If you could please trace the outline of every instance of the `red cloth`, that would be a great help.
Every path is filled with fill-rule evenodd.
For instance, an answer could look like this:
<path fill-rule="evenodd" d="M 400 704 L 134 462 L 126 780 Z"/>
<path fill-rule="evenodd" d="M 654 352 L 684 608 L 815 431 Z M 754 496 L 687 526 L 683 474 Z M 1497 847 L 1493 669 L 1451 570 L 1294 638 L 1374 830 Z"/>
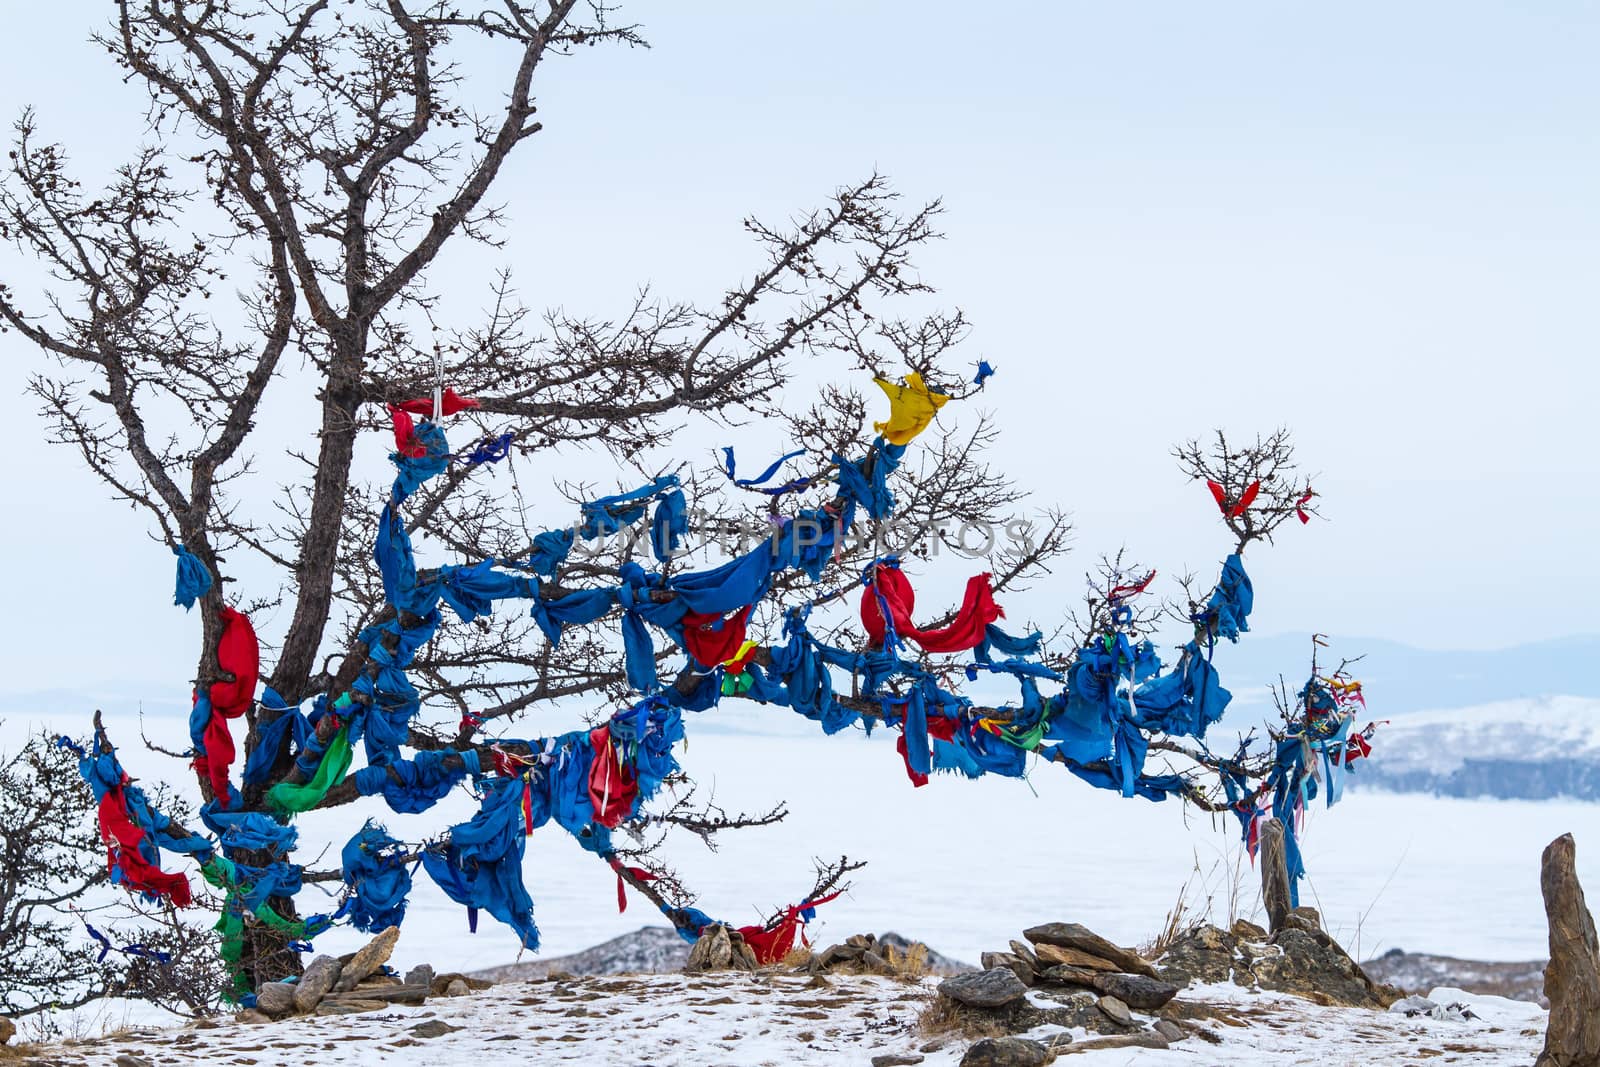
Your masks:
<path fill-rule="evenodd" d="M 213 710 L 229 718 L 237 717 L 251 705 L 259 676 L 260 660 L 258 639 L 247 616 L 229 607 L 223 607 L 220 612 L 223 628 L 218 644 L 217 657 L 219 669 L 234 676 L 234 681 L 220 681 L 211 685 L 209 694 Z"/>
<path fill-rule="evenodd" d="M 807 943 L 802 928 L 807 919 L 801 913 L 835 900 L 841 893 L 836 892 L 826 897 L 788 907 L 779 922 L 769 929 L 761 926 L 748 926 L 737 928 L 744 940 L 752 948 L 760 965 L 769 965 L 778 963 L 793 950 L 797 932 L 803 945 Z"/>
<path fill-rule="evenodd" d="M 630 812 L 638 792 L 638 785 L 632 768 L 622 763 L 610 741 L 609 726 L 601 726 L 590 732 L 590 741 L 594 754 L 589 781 L 590 796 L 596 823 L 614 829 Z"/>
<path fill-rule="evenodd" d="M 405 458 L 421 458 L 427 454 L 426 446 L 416 439 L 414 422 L 410 414 L 400 407 L 391 404 L 388 408 L 392 422 L 396 452 Z"/>
<path fill-rule="evenodd" d="M 106 791 L 99 804 L 98 813 L 101 836 L 107 847 L 108 869 L 121 871 L 124 883 L 132 890 L 146 892 L 169 898 L 176 906 L 185 907 L 191 903 L 191 889 L 186 877 L 178 872 L 165 872 L 145 859 L 138 850 L 145 839 L 145 832 L 128 817 L 122 786 Z"/>
<path fill-rule="evenodd" d="M 703 667 L 712 667 L 731 659 L 737 654 L 745 639 L 749 617 L 754 605 L 747 606 L 728 616 L 686 612 L 682 620 L 685 646 L 695 661 Z"/>
<path fill-rule="evenodd" d="M 612 855 L 608 861 L 610 865 L 617 873 L 617 897 L 619 914 L 625 912 L 627 905 L 626 887 L 627 883 L 623 876 L 624 872 L 638 880 L 646 882 L 656 880 L 657 876 L 644 868 L 624 866 L 618 856 Z"/>
<path fill-rule="evenodd" d="M 1229 514 L 1231 518 L 1240 518 L 1258 496 L 1260 489 L 1260 481 L 1252 481 L 1243 493 Z"/>
<path fill-rule="evenodd" d="M 986 627 L 1004 614 L 994 601 L 988 573 L 977 575 L 968 580 L 962 605 L 949 626 L 931 630 L 919 630 L 911 620 L 916 594 L 902 571 L 893 564 L 879 563 L 863 592 L 860 605 L 860 616 L 872 644 L 881 646 L 887 634 L 883 610 L 886 605 L 895 632 L 900 638 L 914 641 L 925 651 L 939 653 L 973 649 L 983 641 Z"/>
<path fill-rule="evenodd" d="M 927 732 L 930 740 L 952 741 L 958 723 L 957 719 L 944 716 L 930 716 L 927 721 Z M 913 770 L 909 763 L 906 739 L 903 731 L 897 740 L 897 750 L 905 764 L 907 776 L 917 788 L 923 786 L 929 781 L 929 777 Z"/>
<path fill-rule="evenodd" d="M 481 405 L 477 399 L 460 397 L 453 389 L 448 387 L 443 390 L 440 407 L 440 415 L 453 415 L 465 410 L 477 408 Z M 395 407 L 409 414 L 432 418 L 434 412 L 434 404 L 432 396 L 404 401 Z"/>
<path fill-rule="evenodd" d="M 209 691 L 211 714 L 203 734 L 204 752 L 197 755 L 193 766 L 208 778 L 220 807 L 226 808 L 229 791 L 229 770 L 236 757 L 235 746 L 226 719 L 239 717 L 251 705 L 259 676 L 259 643 L 248 617 L 227 606 L 220 613 L 224 628 L 218 643 L 217 659 L 220 669 L 233 675 L 235 680 L 214 682 Z"/>

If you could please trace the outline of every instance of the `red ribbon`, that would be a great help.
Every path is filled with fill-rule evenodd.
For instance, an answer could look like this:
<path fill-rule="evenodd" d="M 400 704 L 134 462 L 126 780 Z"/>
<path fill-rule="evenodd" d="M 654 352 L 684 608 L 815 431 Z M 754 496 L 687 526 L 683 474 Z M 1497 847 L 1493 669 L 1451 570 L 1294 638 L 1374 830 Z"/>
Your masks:
<path fill-rule="evenodd" d="M 626 911 L 627 903 L 626 889 L 627 884 L 623 876 L 624 871 L 636 880 L 648 882 L 656 880 L 658 876 L 643 868 L 637 867 L 625 867 L 617 857 L 613 855 L 609 861 L 610 865 L 617 873 L 617 897 L 619 914 Z"/>
<path fill-rule="evenodd" d="M 448 387 L 443 390 L 440 406 L 440 414 L 444 416 L 453 415 L 465 410 L 478 408 L 481 404 L 477 399 L 460 397 L 453 389 Z M 430 396 L 405 401 L 395 406 L 400 410 L 411 414 L 431 418 L 434 414 L 434 399 Z"/>
<path fill-rule="evenodd" d="M 1297 502 L 1296 507 L 1296 515 L 1303 524 L 1308 524 L 1310 520 L 1310 516 L 1304 507 L 1316 494 L 1309 486 L 1306 492 Z"/>
<path fill-rule="evenodd" d="M 107 847 L 108 869 L 120 872 L 123 882 L 131 889 L 169 898 L 176 906 L 185 907 L 191 903 L 191 888 L 183 873 L 163 871 L 140 854 L 139 847 L 146 838 L 144 830 L 132 821 L 128 813 L 121 784 L 103 794 L 98 807 L 98 817 L 101 836 Z"/>
<path fill-rule="evenodd" d="M 427 454 L 426 446 L 416 439 L 414 422 L 410 414 L 401 407 L 390 405 L 388 408 L 391 418 L 397 454 L 407 458 L 421 458 Z"/>
<path fill-rule="evenodd" d="M 968 581 L 962 605 L 949 625 L 940 629 L 921 630 L 910 620 L 915 604 L 915 594 L 908 580 L 898 566 L 888 563 L 879 563 L 864 589 L 860 604 L 860 616 L 872 644 L 883 645 L 887 630 L 883 611 L 886 605 L 896 634 L 903 639 L 913 640 L 926 651 L 938 653 L 964 651 L 977 647 L 984 639 L 986 627 L 1004 614 L 993 598 L 989 574 L 976 575 Z"/>
<path fill-rule="evenodd" d="M 229 795 L 229 771 L 236 756 L 236 749 L 226 720 L 239 717 L 252 705 L 260 667 L 259 642 L 248 617 L 228 606 L 219 612 L 223 627 L 218 643 L 217 658 L 219 669 L 234 676 L 232 681 L 219 681 L 211 685 L 208 692 L 212 712 L 203 733 L 204 753 L 197 753 L 194 763 L 195 768 L 208 779 L 220 807 L 226 808 Z"/>
<path fill-rule="evenodd" d="M 1252 481 L 1235 504 L 1230 509 L 1223 486 L 1214 480 L 1207 479 L 1206 484 L 1222 513 L 1230 519 L 1238 519 L 1256 499 L 1260 490 L 1260 481 Z"/>
<path fill-rule="evenodd" d="M 803 945 L 807 943 L 803 931 L 804 921 L 800 913 L 835 900 L 842 894 L 841 890 L 822 898 L 787 907 L 783 916 L 773 927 L 748 926 L 737 928 L 744 940 L 752 949 L 760 965 L 771 965 L 779 962 L 792 951 L 797 932 Z"/>

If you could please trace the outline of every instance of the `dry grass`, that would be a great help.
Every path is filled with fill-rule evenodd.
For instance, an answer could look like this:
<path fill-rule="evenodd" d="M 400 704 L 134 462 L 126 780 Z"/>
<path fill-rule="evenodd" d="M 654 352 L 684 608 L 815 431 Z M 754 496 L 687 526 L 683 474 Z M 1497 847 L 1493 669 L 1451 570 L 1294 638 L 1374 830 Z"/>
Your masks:
<path fill-rule="evenodd" d="M 1003 1036 L 1008 1032 L 1000 1022 L 991 1016 L 970 1011 L 946 997 L 938 996 L 933 998 L 918 1017 L 917 1028 L 924 1034 L 930 1036 L 953 1035 L 972 1040 L 990 1037 Z"/>

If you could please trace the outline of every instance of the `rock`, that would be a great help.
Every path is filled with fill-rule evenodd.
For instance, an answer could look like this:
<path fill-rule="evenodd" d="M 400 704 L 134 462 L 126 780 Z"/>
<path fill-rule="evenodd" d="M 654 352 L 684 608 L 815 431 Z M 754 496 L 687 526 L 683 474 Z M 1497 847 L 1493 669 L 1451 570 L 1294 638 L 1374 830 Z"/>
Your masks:
<path fill-rule="evenodd" d="M 1279 950 L 1251 961 L 1249 972 L 1263 989 L 1300 995 L 1320 1002 L 1382 1010 L 1397 996 L 1374 983 L 1331 937 L 1319 931 L 1313 933 L 1294 926 L 1287 926 L 1272 937 L 1271 944 Z"/>
<path fill-rule="evenodd" d="M 1023 942 L 1012 939 L 1008 944 L 1011 953 L 1026 963 L 1031 968 L 1036 971 L 1042 969 L 1037 956 L 1030 946 Z"/>
<path fill-rule="evenodd" d="M 16 1033 L 16 1025 L 8 1018 L 0 1017 L 0 1045 L 9 1043 Z"/>
<path fill-rule="evenodd" d="M 925 1056 L 917 1053 L 905 1053 L 903 1054 L 881 1054 L 872 1057 L 870 1061 L 872 1067 L 912 1067 L 925 1061 Z"/>
<path fill-rule="evenodd" d="M 435 1038 L 465 1028 L 446 1023 L 441 1020 L 432 1019 L 411 1027 L 409 1032 L 421 1038 Z"/>
<path fill-rule="evenodd" d="M 117 1067 L 153 1067 L 150 1061 L 138 1056 L 124 1053 L 116 1056 L 114 1062 Z"/>
<path fill-rule="evenodd" d="M 1167 1039 L 1151 1031 L 1132 1034 L 1118 1035 L 1090 1039 L 1080 1043 L 1075 1043 L 1057 1050 L 1059 1055 L 1125 1048 L 1138 1048 L 1163 1049 L 1168 1047 Z"/>
<path fill-rule="evenodd" d="M 273 1020 L 266 1015 L 253 1009 L 245 1009 L 235 1014 L 234 1018 L 237 1023 L 249 1025 L 257 1025 L 269 1023 Z"/>
<path fill-rule="evenodd" d="M 1200 924 L 1175 941 L 1161 957 L 1158 977 L 1181 984 L 1196 981 L 1212 983 L 1228 981 L 1234 974 L 1236 943 L 1234 936 L 1212 925 Z"/>
<path fill-rule="evenodd" d="M 444 991 L 444 995 L 450 997 L 456 997 L 468 995 L 471 991 L 465 980 L 461 979 L 455 979 L 448 983 Z"/>
<path fill-rule="evenodd" d="M 1292 909 L 1289 914 L 1290 920 L 1297 919 L 1304 925 L 1302 928 L 1313 930 L 1323 930 L 1319 912 L 1313 907 L 1302 905 Z"/>
<path fill-rule="evenodd" d="M 430 993 L 430 987 L 420 985 L 410 986 L 401 984 L 370 987 L 362 986 L 349 993 L 331 993 L 322 998 L 322 1002 L 369 1000 L 397 1004 L 416 1006 L 423 1004 Z M 458 979 L 457 981 L 466 990 L 466 984 Z"/>
<path fill-rule="evenodd" d="M 1534 1067 L 1600 1067 L 1600 950 L 1595 925 L 1575 870 L 1575 842 L 1570 832 L 1552 842 L 1544 851 L 1541 864 L 1541 887 L 1548 920 L 1550 959 L 1545 971 L 1545 993 L 1551 1003 L 1545 1044 Z"/>
<path fill-rule="evenodd" d="M 344 1015 L 385 1009 L 387 1005 L 383 1001 L 355 999 L 351 1000 L 326 998 L 317 1007 L 316 1014 L 320 1016 L 331 1016 Z"/>
<path fill-rule="evenodd" d="M 294 1007 L 298 1012 L 309 1013 L 331 991 L 340 974 L 341 966 L 336 958 L 320 954 L 308 965 L 301 977 L 294 994 Z"/>
<path fill-rule="evenodd" d="M 1000 1008 L 1026 996 L 1027 988 L 1014 972 L 1007 968 L 998 967 L 983 971 L 965 974 L 946 979 L 939 984 L 938 991 L 941 995 L 964 1005 L 981 1008 Z"/>
<path fill-rule="evenodd" d="M 1402 1013 L 1409 1016 L 1415 1014 L 1428 1014 L 1438 1006 L 1435 1002 L 1425 997 L 1418 995 L 1410 995 L 1394 1002 L 1388 1007 L 1390 1012 Z"/>
<path fill-rule="evenodd" d="M 447 995 L 447 991 L 452 984 L 460 982 L 466 985 L 469 991 L 478 991 L 489 988 L 494 984 L 489 980 L 473 978 L 459 972 L 450 972 L 434 977 L 429 988 L 432 995 L 439 996 Z M 574 976 L 565 972 L 553 972 L 547 979 L 558 983 L 565 981 L 569 982 L 574 980 Z"/>
<path fill-rule="evenodd" d="M 338 979 L 333 988 L 338 992 L 349 992 L 374 973 L 387 962 L 393 951 L 400 935 L 399 926 L 393 926 L 384 930 L 365 946 L 354 954 L 349 961 L 343 965 Z"/>
<path fill-rule="evenodd" d="M 694 944 L 684 970 L 689 973 L 725 970 L 732 966 L 734 951 L 727 926 L 715 925 L 704 930 Z"/>
<path fill-rule="evenodd" d="M 1036 950 L 1040 962 L 1045 965 L 1062 965 L 1097 971 L 1116 971 L 1120 969 L 1117 963 L 1078 949 L 1041 943 Z"/>
<path fill-rule="evenodd" d="M 1020 958 L 1010 953 L 994 952 L 983 952 L 980 957 L 981 966 L 986 970 L 997 968 L 1005 968 L 1010 970 L 1026 985 L 1032 985 L 1036 979 L 1035 972 L 1031 966 Z"/>
<path fill-rule="evenodd" d="M 1118 946 L 1100 937 L 1082 925 L 1074 923 L 1050 923 L 1025 930 L 1023 936 L 1037 947 L 1046 945 L 1074 949 L 1112 963 L 1116 969 L 1153 978 L 1159 976 L 1153 966 L 1132 950 Z"/>
<path fill-rule="evenodd" d="M 1150 1011 L 1160 1008 L 1175 997 L 1182 987 L 1140 975 L 1116 974 L 1102 974 L 1096 976 L 1093 988 L 1106 995 L 1112 997 L 1137 1010 Z"/>
<path fill-rule="evenodd" d="M 867 969 L 869 973 L 884 975 L 890 975 L 896 972 L 887 960 L 874 951 L 865 951 L 861 958 L 862 965 Z M 751 969 L 758 969 L 754 965 Z"/>
<path fill-rule="evenodd" d="M 1052 1053 L 1041 1042 L 1015 1037 L 984 1038 L 971 1045 L 960 1062 L 961 1067 L 1042 1067 L 1050 1061 Z"/>
<path fill-rule="evenodd" d="M 1154 1030 L 1170 1043 L 1184 1040 L 1188 1036 L 1186 1031 L 1176 1023 L 1166 1018 L 1155 1021 Z"/>
<path fill-rule="evenodd" d="M 1092 990 L 1098 993 L 1117 998 L 1131 1007 L 1145 1011 L 1157 1009 L 1173 999 L 1182 987 L 1172 983 L 1137 975 L 1091 971 L 1062 965 L 1048 968 L 1038 978 L 1042 982 Z"/>
<path fill-rule="evenodd" d="M 257 990 L 255 1009 L 273 1018 L 291 1013 L 294 1009 L 296 988 L 294 984 L 283 982 L 271 982 L 263 985 Z"/>
<path fill-rule="evenodd" d="M 431 987 L 435 974 L 434 970 L 430 964 L 422 964 L 408 971 L 404 977 L 404 985 L 421 985 Z"/>
<path fill-rule="evenodd" d="M 1230 930 L 1232 937 L 1238 941 L 1266 942 L 1269 936 L 1268 931 L 1256 924 L 1247 920 L 1239 919 L 1234 922 Z"/>
<path fill-rule="evenodd" d="M 1122 1026 L 1132 1026 L 1134 1021 L 1128 1006 L 1121 1000 L 1113 996 L 1102 996 L 1097 1002 L 1097 1006 L 1108 1018 Z"/>
<path fill-rule="evenodd" d="M 1269 933 L 1276 934 L 1285 928 L 1285 923 L 1291 910 L 1291 885 L 1287 871 L 1285 831 L 1281 821 L 1269 818 L 1262 821 L 1259 833 L 1259 850 L 1263 900 L 1268 919 Z"/>

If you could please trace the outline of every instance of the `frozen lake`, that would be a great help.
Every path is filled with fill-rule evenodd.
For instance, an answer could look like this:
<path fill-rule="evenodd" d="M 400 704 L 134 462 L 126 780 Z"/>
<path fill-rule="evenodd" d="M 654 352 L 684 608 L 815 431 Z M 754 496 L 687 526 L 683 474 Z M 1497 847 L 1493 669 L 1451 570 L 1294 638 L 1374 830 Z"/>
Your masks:
<path fill-rule="evenodd" d="M 738 924 L 753 922 L 810 888 L 812 856 L 868 859 L 849 895 L 821 909 L 810 933 L 815 940 L 893 929 L 971 963 L 1037 921 L 1076 920 L 1127 944 L 1153 936 L 1187 881 L 1191 905 L 1225 922 L 1230 910 L 1247 917 L 1258 911 L 1257 878 L 1241 854 L 1234 819 L 1223 822 L 1177 804 L 1122 799 L 1042 763 L 1028 781 L 937 776 L 921 790 L 907 782 L 890 734 L 821 736 L 784 711 L 751 706 L 691 721 L 684 766 L 727 809 L 753 811 L 786 799 L 792 812 L 785 824 L 727 835 L 715 855 L 686 835 L 669 842 L 670 857 L 710 914 Z M 1455 800 L 1351 790 L 1337 808 L 1314 808 L 1306 828 L 1307 903 L 1320 907 L 1331 930 L 1363 958 L 1394 947 L 1488 959 L 1532 959 L 1545 954 L 1546 933 L 1538 882 L 1539 853 L 1548 841 L 1567 830 L 1578 836 L 1581 873 L 1592 894 L 1600 894 L 1600 805 Z M 659 919 L 646 902 L 634 896 L 626 914 L 617 914 L 613 874 L 552 824 L 529 838 L 525 870 L 546 954 L 565 954 Z M 485 915 L 476 936 L 468 933 L 464 910 L 450 902 L 419 872 L 397 959 L 463 970 L 506 962 L 519 954 L 512 934 Z M 338 848 L 369 814 L 403 839 L 419 840 L 471 815 L 475 802 L 460 789 L 430 814 L 398 817 L 377 800 L 301 817 L 303 863 L 336 867 Z M 107 715 L 130 772 L 141 777 L 171 776 L 182 770 L 176 762 L 138 748 L 138 723 L 129 715 Z M 151 739 L 178 749 L 187 743 L 181 718 L 161 714 L 145 719 Z M 322 951 L 347 951 L 363 936 L 343 928 L 318 939 Z M 322 910 L 312 886 L 302 896 L 302 910 Z M 27 717 L 12 714 L 7 726 L 20 727 Z"/>

